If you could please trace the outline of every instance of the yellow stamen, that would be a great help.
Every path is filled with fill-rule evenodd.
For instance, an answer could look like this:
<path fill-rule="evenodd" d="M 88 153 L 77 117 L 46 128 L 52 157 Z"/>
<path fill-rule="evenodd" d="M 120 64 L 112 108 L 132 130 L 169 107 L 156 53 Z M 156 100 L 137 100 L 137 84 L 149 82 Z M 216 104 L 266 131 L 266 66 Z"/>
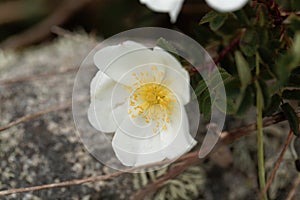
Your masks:
<path fill-rule="evenodd" d="M 156 134 L 160 129 L 164 131 L 167 130 L 166 124 L 170 123 L 170 117 L 174 109 L 174 105 L 177 101 L 173 93 L 162 83 L 157 83 L 157 80 L 161 78 L 158 77 L 163 75 L 163 72 L 159 71 L 158 73 L 153 73 L 153 75 L 151 79 L 148 77 L 149 73 L 147 72 L 140 72 L 137 76 L 137 72 L 132 74 L 135 78 L 137 82 L 133 84 L 135 89 L 131 90 L 134 91 L 130 97 L 130 101 L 129 103 L 132 108 L 128 110 L 128 114 L 135 113 L 130 116 L 135 119 L 138 116 L 144 118 L 146 123 L 150 123 L 150 121 L 156 121 L 155 127 L 153 130 Z M 152 66 L 151 69 L 153 70 L 157 70 L 157 66 Z M 154 82 L 149 82 L 152 78 L 153 81 Z"/>

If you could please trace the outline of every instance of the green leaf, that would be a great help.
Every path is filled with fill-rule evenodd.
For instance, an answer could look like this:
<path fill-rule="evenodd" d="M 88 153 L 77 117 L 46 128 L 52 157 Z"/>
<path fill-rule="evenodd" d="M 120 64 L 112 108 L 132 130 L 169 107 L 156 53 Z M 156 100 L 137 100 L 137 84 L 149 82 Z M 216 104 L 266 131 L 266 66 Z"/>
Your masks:
<path fill-rule="evenodd" d="M 243 27 L 245 27 L 249 25 L 249 20 L 247 15 L 244 9 L 240 9 L 234 13 L 234 15 L 239 21 Z"/>
<path fill-rule="evenodd" d="M 237 78 L 233 77 L 232 78 L 232 79 L 226 82 L 225 83 L 226 94 L 228 98 L 234 98 L 240 95 L 241 94 L 240 87 L 241 89 L 241 84 L 239 80 Z"/>
<path fill-rule="evenodd" d="M 238 109 L 236 113 L 237 115 L 241 116 L 246 113 L 253 104 L 253 91 L 251 86 L 248 86 L 243 94 L 242 99 L 240 102 L 240 104 Z"/>
<path fill-rule="evenodd" d="M 258 40 L 257 35 L 257 31 L 253 29 L 247 29 L 247 30 L 244 35 L 241 39 L 239 44 L 242 51 L 246 56 L 251 56 L 255 55 L 255 54 L 257 50 L 257 46 Z"/>
<path fill-rule="evenodd" d="M 296 56 L 298 59 L 298 64 L 300 61 L 300 32 L 297 32 L 295 35 L 294 41 L 293 44 L 293 51 Z"/>
<path fill-rule="evenodd" d="M 281 105 L 281 107 L 285 116 L 287 119 L 289 123 L 290 127 L 296 136 L 300 136 L 299 123 L 299 117 L 298 119 L 297 115 L 294 110 L 290 105 L 289 103 L 285 103 Z"/>
<path fill-rule="evenodd" d="M 195 92 L 195 93 L 197 97 L 201 96 L 204 91 L 207 90 L 207 86 L 204 80 L 201 80 L 196 87 Z"/>
<path fill-rule="evenodd" d="M 275 71 L 278 81 L 277 85 L 283 86 L 287 81 L 290 74 L 290 72 L 295 66 L 297 62 L 297 58 L 293 55 L 295 54 L 288 53 L 280 57 L 278 62 L 277 62 Z"/>
<path fill-rule="evenodd" d="M 284 90 L 282 94 L 282 96 L 284 99 L 295 100 L 300 100 L 300 89 L 296 89 L 290 90 L 286 89 L 288 90 Z"/>
<path fill-rule="evenodd" d="M 165 39 L 161 37 L 161 38 L 158 39 L 156 43 L 157 45 L 158 46 L 167 51 L 172 53 L 176 55 L 178 55 L 178 53 L 175 47 L 169 42 Z"/>
<path fill-rule="evenodd" d="M 209 23 L 210 28 L 214 31 L 218 30 L 225 22 L 228 18 L 228 14 L 226 13 L 219 13 L 215 11 L 211 11 L 205 15 L 201 20 L 199 23 L 199 25 L 206 23 Z"/>
<path fill-rule="evenodd" d="M 217 31 L 225 22 L 227 20 L 228 16 L 227 14 L 221 13 L 223 14 L 219 14 L 211 20 L 209 25 L 210 27 L 213 31 Z"/>
<path fill-rule="evenodd" d="M 211 107 L 212 105 L 209 92 L 208 89 L 203 92 L 203 93 L 200 97 L 200 112 L 204 115 L 204 119 L 207 120 L 209 120 L 211 112 Z"/>
<path fill-rule="evenodd" d="M 205 15 L 204 15 L 199 23 L 199 25 L 210 22 L 219 14 L 215 11 L 211 11 L 209 12 Z"/>
<path fill-rule="evenodd" d="M 247 62 L 243 56 L 239 51 L 235 51 L 235 59 L 237 67 L 238 73 L 242 86 L 242 90 L 245 90 L 247 86 L 251 83 L 252 77 L 251 78 L 251 73 L 248 62 Z"/>

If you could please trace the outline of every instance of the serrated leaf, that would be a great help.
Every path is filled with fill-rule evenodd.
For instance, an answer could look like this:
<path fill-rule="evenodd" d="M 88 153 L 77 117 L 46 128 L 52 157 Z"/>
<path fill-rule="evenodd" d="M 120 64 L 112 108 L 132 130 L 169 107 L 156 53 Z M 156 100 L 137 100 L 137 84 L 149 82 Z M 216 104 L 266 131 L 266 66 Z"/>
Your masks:
<path fill-rule="evenodd" d="M 178 53 L 175 47 L 169 42 L 165 39 L 161 37 L 161 38 L 158 39 L 156 43 L 157 46 L 160 47 L 165 50 L 174 54 L 178 55 Z"/>
<path fill-rule="evenodd" d="M 167 189 L 168 188 L 164 187 L 160 190 L 159 190 L 157 194 L 156 194 L 154 199 L 157 200 L 165 200 L 166 198 Z"/>
<path fill-rule="evenodd" d="M 246 56 L 251 56 L 255 55 L 255 54 L 257 50 L 257 45 L 258 41 L 257 36 L 257 31 L 253 29 L 247 29 L 247 30 L 241 39 L 239 44 L 242 51 Z"/>
<path fill-rule="evenodd" d="M 209 24 L 210 28 L 214 31 L 216 31 L 224 24 L 228 17 L 228 16 L 229 15 L 225 14 L 221 13 L 223 14 L 219 14 L 212 19 Z"/>
<path fill-rule="evenodd" d="M 211 20 L 212 22 L 212 18 L 213 19 L 219 14 L 215 11 L 211 11 L 209 12 L 205 15 L 204 15 L 199 23 L 199 25 L 210 22 Z"/>
<path fill-rule="evenodd" d="M 299 123 L 299 117 L 298 119 L 297 115 L 294 110 L 290 105 L 289 103 L 285 103 L 281 105 L 281 107 L 285 116 L 287 119 L 289 123 L 290 127 L 296 136 L 300 136 Z"/>
<path fill-rule="evenodd" d="M 239 51 L 236 51 L 235 54 L 235 59 L 237 67 L 238 73 L 241 83 L 242 90 L 245 90 L 247 86 L 251 83 L 252 78 L 251 73 L 248 62 L 246 60 L 243 56 Z"/>
<path fill-rule="evenodd" d="M 198 85 L 196 86 L 195 93 L 198 98 L 207 88 L 207 86 L 204 80 L 200 80 L 202 81 L 199 81 Z"/>

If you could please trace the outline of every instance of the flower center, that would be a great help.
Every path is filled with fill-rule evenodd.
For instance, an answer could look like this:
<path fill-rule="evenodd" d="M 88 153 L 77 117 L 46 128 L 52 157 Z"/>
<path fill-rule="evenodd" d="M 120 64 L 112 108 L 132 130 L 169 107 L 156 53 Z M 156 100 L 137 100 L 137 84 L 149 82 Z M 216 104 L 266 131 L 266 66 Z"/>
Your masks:
<path fill-rule="evenodd" d="M 170 123 L 170 117 L 174 109 L 174 105 L 177 101 L 172 91 L 167 88 L 166 86 L 161 83 L 152 82 L 144 83 L 147 81 L 141 81 L 139 78 L 139 84 L 134 88 L 136 88 L 130 97 L 129 102 L 130 108 L 129 106 L 128 112 L 132 118 L 136 118 L 138 116 L 144 119 L 146 123 L 150 123 L 150 121 L 157 121 L 153 130 L 156 134 L 160 129 L 167 130 L 167 124 Z"/>

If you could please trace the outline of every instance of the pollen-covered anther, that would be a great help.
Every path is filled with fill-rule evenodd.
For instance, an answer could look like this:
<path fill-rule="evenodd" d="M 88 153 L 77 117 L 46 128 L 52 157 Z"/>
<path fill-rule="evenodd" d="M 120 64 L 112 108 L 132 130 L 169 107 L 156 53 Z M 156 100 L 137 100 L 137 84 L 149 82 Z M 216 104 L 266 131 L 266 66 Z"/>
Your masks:
<path fill-rule="evenodd" d="M 154 133 L 156 133 L 160 130 L 166 131 L 168 129 L 166 124 L 170 123 L 170 117 L 174 109 L 174 105 L 177 101 L 172 91 L 170 90 L 164 85 L 160 83 L 153 82 L 149 82 L 144 84 L 140 84 L 134 91 L 130 97 L 130 101 L 129 103 L 131 107 L 130 111 L 134 112 L 134 115 L 131 115 L 132 119 L 138 116 L 144 118 L 146 123 L 150 123 L 151 121 L 155 121 L 155 127 L 153 130 Z M 156 70 L 156 66 L 152 66 L 152 70 Z M 140 75 L 144 75 L 144 73 L 140 73 Z"/>

